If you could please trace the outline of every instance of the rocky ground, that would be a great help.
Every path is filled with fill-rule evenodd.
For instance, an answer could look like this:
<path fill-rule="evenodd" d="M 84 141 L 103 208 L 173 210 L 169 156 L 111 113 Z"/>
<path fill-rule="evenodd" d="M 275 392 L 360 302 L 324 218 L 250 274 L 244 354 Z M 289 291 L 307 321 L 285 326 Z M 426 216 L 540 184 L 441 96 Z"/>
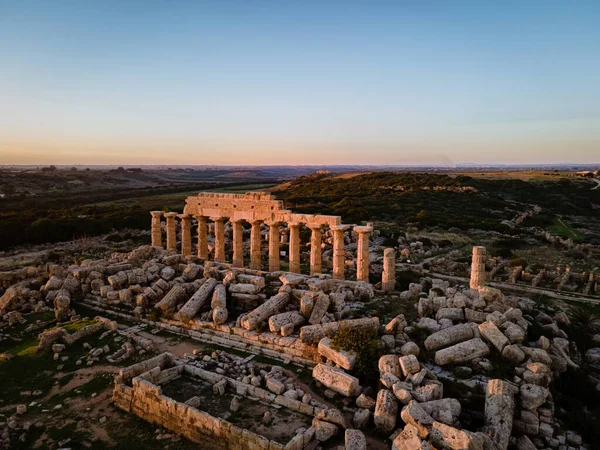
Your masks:
<path fill-rule="evenodd" d="M 558 305 L 505 294 L 488 286 L 476 290 L 422 275 L 404 290 L 386 294 L 365 283 L 337 283 L 325 276 L 319 278 L 288 274 L 240 273 L 153 247 L 143 246 L 131 251 L 60 263 L 33 265 L 1 273 L 0 372 L 3 386 L 0 402 L 0 445 L 10 448 L 196 448 L 199 446 L 117 410 L 110 402 L 112 380 L 117 369 L 166 351 L 187 359 L 188 363 L 321 409 L 308 426 L 314 430 L 314 447 L 358 449 L 370 448 L 533 449 L 593 449 L 598 435 L 597 407 L 600 366 L 600 328 L 592 310 L 563 309 Z M 189 324 L 246 336 L 264 336 L 272 342 L 291 342 L 317 364 L 313 367 L 290 364 L 290 353 L 275 361 L 246 352 L 185 339 L 154 326 L 159 323 L 175 327 Z M 238 406 L 230 399 L 220 414 L 229 414 Z M 275 423 L 264 417 L 255 424 Z M 224 395 L 215 384 L 213 395 Z"/>

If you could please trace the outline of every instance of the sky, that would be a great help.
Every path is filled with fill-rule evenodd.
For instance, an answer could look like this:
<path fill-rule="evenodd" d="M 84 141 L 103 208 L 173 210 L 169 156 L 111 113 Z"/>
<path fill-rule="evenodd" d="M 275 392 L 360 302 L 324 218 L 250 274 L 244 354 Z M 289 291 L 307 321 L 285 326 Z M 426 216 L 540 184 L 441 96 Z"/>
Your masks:
<path fill-rule="evenodd" d="M 225 165 L 340 164 L 436 165 L 471 163 L 499 164 L 600 163 L 600 1 L 479 1 L 227 0 L 88 0 L 0 0 L 0 164 L 221 164 Z"/>

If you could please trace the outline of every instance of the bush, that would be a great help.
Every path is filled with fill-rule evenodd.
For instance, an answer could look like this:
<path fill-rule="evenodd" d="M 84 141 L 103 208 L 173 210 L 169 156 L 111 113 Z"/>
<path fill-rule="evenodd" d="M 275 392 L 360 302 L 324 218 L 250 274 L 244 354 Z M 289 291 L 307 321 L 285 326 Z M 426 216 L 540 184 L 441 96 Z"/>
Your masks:
<path fill-rule="evenodd" d="M 330 336 L 332 347 L 336 350 L 342 349 L 350 352 L 355 352 L 357 357 L 355 366 L 353 372 L 361 381 L 367 384 L 376 383 L 379 378 L 378 365 L 373 363 L 378 360 L 383 354 L 384 350 L 382 342 L 378 335 L 377 331 L 373 330 L 342 329 Z"/>

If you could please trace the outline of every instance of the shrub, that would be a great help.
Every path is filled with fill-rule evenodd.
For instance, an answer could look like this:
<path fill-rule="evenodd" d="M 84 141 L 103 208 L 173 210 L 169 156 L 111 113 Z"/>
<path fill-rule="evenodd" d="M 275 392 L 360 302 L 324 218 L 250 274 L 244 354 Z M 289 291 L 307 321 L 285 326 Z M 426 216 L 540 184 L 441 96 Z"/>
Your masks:
<path fill-rule="evenodd" d="M 384 350 L 382 342 L 378 335 L 377 331 L 371 330 L 343 329 L 330 336 L 332 347 L 336 350 L 344 349 L 343 350 L 355 352 L 357 357 L 355 367 L 353 371 L 356 376 L 362 381 L 368 384 L 374 383 L 378 380 L 379 376 L 378 368 L 374 361 L 378 361 L 382 355 Z"/>

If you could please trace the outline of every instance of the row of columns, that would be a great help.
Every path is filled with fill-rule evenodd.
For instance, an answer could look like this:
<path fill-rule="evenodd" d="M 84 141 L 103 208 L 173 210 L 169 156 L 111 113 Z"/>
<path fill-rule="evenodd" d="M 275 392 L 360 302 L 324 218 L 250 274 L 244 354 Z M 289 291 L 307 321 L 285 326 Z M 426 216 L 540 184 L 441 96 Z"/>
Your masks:
<path fill-rule="evenodd" d="M 173 212 L 152 211 L 151 234 L 153 246 L 162 246 L 161 216 L 166 217 L 166 248 L 176 250 L 176 217 L 181 219 L 182 235 L 181 252 L 184 257 L 192 255 L 191 220 L 192 216 Z M 369 282 L 369 236 L 372 231 L 371 226 L 355 226 L 354 229 L 358 234 L 357 263 L 357 280 Z M 329 228 L 333 231 L 333 279 L 344 279 L 345 258 L 344 233 L 351 225 L 333 225 Z M 311 231 L 310 275 L 322 274 L 322 224 L 305 224 Z M 288 226 L 289 230 L 289 272 L 300 273 L 300 229 L 303 224 L 298 222 L 289 222 Z M 269 272 L 280 271 L 279 232 L 280 222 L 268 221 L 264 223 L 269 227 Z M 260 227 L 262 220 L 251 221 L 250 256 L 250 269 L 261 270 L 261 240 Z M 227 217 L 209 217 L 214 223 L 215 244 L 214 249 L 214 261 L 225 263 L 225 244 L 224 227 Z M 233 267 L 243 267 L 243 231 L 242 220 L 233 220 Z M 194 216 L 198 222 L 198 236 L 197 257 L 208 260 L 208 229 L 206 216 Z"/>

